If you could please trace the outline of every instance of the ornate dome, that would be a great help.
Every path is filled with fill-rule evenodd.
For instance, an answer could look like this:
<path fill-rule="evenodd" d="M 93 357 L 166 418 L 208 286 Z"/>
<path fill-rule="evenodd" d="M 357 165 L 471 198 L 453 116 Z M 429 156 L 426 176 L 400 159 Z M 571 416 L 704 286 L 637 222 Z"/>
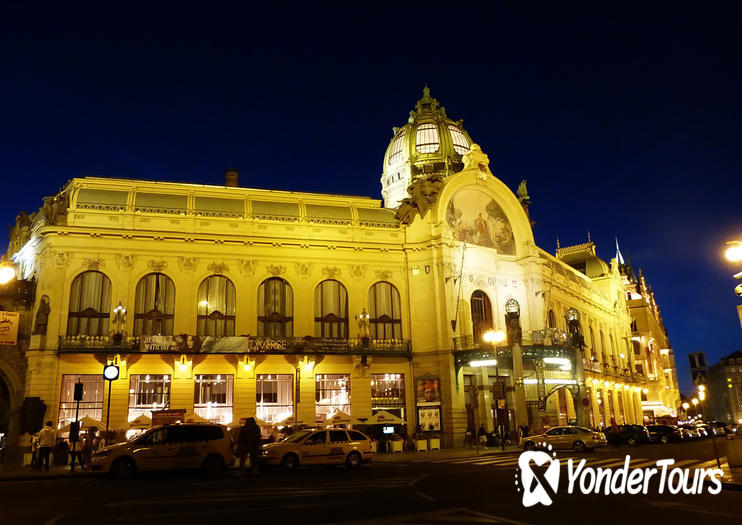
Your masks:
<path fill-rule="evenodd" d="M 407 124 L 399 128 L 394 128 L 394 134 L 384 157 L 383 169 L 381 178 L 383 199 L 387 208 L 396 208 L 404 198 L 408 197 L 407 188 L 415 179 L 432 174 L 450 175 L 459 171 L 463 168 L 462 156 L 469 151 L 472 141 L 462 125 L 463 120 L 453 121 L 446 116 L 445 110 L 436 99 L 432 98 L 426 85 L 421 99 L 417 101 L 415 110 L 411 111 Z"/>

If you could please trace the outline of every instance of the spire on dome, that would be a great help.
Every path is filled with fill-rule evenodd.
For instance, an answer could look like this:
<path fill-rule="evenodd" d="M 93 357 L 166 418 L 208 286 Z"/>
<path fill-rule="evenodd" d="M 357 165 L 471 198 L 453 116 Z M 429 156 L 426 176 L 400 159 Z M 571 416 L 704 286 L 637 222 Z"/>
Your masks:
<path fill-rule="evenodd" d="M 616 258 L 619 265 L 625 265 L 625 261 L 623 256 L 620 250 L 618 241 L 616 236 L 615 240 L 616 246 Z"/>

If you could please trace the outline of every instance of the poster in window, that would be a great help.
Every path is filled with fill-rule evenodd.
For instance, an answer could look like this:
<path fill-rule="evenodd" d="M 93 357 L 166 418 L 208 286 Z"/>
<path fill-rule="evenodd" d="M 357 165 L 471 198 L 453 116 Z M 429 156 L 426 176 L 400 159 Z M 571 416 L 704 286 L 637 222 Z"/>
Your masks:
<path fill-rule="evenodd" d="M 440 407 L 422 407 L 418 409 L 418 423 L 421 429 L 427 431 L 441 431 L 440 416 Z"/>
<path fill-rule="evenodd" d="M 19 322 L 19 312 L 14 312 L 0 311 L 0 345 L 17 345 L 17 337 Z"/>
<path fill-rule="evenodd" d="M 439 380 L 438 378 L 421 378 L 416 380 L 417 386 L 417 402 L 418 406 L 431 405 L 439 405 L 441 401 L 440 395 Z"/>

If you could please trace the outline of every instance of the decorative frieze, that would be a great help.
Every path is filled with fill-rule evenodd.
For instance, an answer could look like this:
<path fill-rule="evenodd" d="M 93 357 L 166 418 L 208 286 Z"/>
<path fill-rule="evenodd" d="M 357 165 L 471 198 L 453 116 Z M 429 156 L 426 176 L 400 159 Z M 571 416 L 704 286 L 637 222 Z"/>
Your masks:
<path fill-rule="evenodd" d="M 322 275 L 330 279 L 333 279 L 337 277 L 341 274 L 341 270 L 339 268 L 335 267 L 323 267 L 322 270 Z"/>
<path fill-rule="evenodd" d="M 87 268 L 88 270 L 93 271 L 97 271 L 105 267 L 105 262 L 99 257 L 97 258 L 83 258 L 83 266 Z"/>
<path fill-rule="evenodd" d="M 393 273 L 389 270 L 377 270 L 376 275 L 380 281 L 386 281 L 390 279 Z"/>
<path fill-rule="evenodd" d="M 207 265 L 207 270 L 215 274 L 222 274 L 229 271 L 229 270 L 228 266 L 224 263 L 220 263 L 212 262 L 208 267 Z"/>
<path fill-rule="evenodd" d="M 178 259 L 178 265 L 180 270 L 190 272 L 194 271 L 197 263 L 198 258 L 192 257 L 187 257 L 179 256 Z"/>
<path fill-rule="evenodd" d="M 128 269 L 132 267 L 136 256 L 131 254 L 116 254 L 115 259 L 118 269 Z"/>
<path fill-rule="evenodd" d="M 167 262 L 163 260 L 158 261 L 154 260 L 149 260 L 148 263 L 148 268 L 152 269 L 155 272 L 160 273 L 166 269 L 167 267 Z"/>
<path fill-rule="evenodd" d="M 366 272 L 366 265 L 350 265 L 350 274 L 353 279 L 360 280 L 365 276 Z"/>
<path fill-rule="evenodd" d="M 239 265 L 239 269 L 241 273 L 248 275 L 252 275 L 255 273 L 257 265 L 257 260 L 240 260 Z"/>
<path fill-rule="evenodd" d="M 268 265 L 267 267 L 266 265 L 266 270 L 270 275 L 277 276 L 285 274 L 286 269 L 285 266 L 279 265 Z"/>

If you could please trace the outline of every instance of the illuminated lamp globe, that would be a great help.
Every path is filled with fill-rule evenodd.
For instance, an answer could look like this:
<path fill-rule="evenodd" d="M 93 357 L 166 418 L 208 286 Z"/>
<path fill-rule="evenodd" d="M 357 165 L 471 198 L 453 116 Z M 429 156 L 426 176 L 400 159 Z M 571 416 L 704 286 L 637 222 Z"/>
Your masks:
<path fill-rule="evenodd" d="M 699 402 L 700 401 L 696 398 L 693 398 L 691 401 L 694 406 L 696 406 Z"/>
<path fill-rule="evenodd" d="M 520 312 L 520 307 L 518 301 L 512 298 L 505 303 L 505 312 L 508 314 L 519 314 Z"/>
<path fill-rule="evenodd" d="M 725 250 L 725 256 L 729 261 L 733 262 L 742 261 L 742 242 L 738 241 L 729 242 L 730 246 Z"/>
<path fill-rule="evenodd" d="M 104 367 L 103 374 L 104 379 L 108 381 L 112 381 L 118 379 L 119 375 L 119 367 L 113 364 L 109 364 Z"/>
<path fill-rule="evenodd" d="M 683 409 L 686 410 L 688 409 L 690 405 L 688 404 L 690 403 L 684 402 L 682 405 Z"/>
<path fill-rule="evenodd" d="M 580 314 L 577 310 L 573 308 L 569 308 L 565 314 L 567 321 L 579 321 L 580 319 Z"/>
<path fill-rule="evenodd" d="M 16 276 L 15 268 L 9 264 L 5 263 L 0 266 L 0 284 L 5 284 L 12 280 Z"/>
<path fill-rule="evenodd" d="M 485 342 L 495 344 L 505 341 L 506 335 L 503 331 L 498 331 L 490 330 L 485 332 L 482 337 Z"/>

